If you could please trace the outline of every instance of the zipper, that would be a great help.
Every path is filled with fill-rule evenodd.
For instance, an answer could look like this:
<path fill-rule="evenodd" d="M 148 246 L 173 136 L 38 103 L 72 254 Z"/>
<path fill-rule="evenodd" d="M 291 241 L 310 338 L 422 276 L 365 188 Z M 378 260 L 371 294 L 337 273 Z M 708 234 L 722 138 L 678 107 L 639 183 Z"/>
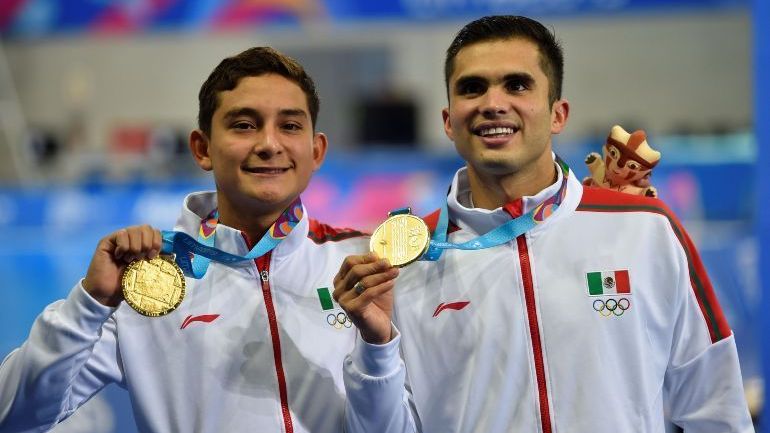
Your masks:
<path fill-rule="evenodd" d="M 293 426 L 288 401 L 288 397 L 285 373 L 282 364 L 280 338 L 278 328 L 278 323 L 273 302 L 269 279 L 271 251 L 254 260 L 260 277 L 262 290 L 269 324 L 274 355 L 274 361 L 278 383 L 281 409 L 284 427 L 286 433 L 293 433 Z"/>
<path fill-rule="evenodd" d="M 526 240 L 526 236 L 523 234 L 517 237 L 517 244 L 526 305 L 530 334 L 533 350 L 533 354 L 538 392 L 541 423 L 543 433 L 552 433 L 552 429 L 544 362 L 543 357 L 540 329 L 537 316 L 537 310 L 534 293 L 534 287 L 529 254 Z"/>

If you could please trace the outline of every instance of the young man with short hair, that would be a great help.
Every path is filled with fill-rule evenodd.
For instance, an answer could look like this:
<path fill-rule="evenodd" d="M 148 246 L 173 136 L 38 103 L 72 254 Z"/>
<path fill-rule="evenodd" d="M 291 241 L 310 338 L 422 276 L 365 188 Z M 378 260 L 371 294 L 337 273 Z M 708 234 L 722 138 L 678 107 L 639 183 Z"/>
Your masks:
<path fill-rule="evenodd" d="M 744 397 L 735 342 L 699 257 L 685 230 L 660 200 L 585 187 L 552 150 L 552 136 L 565 128 L 570 106 L 561 96 L 563 53 L 553 34 L 539 23 L 526 17 L 494 16 L 473 21 L 460 31 L 446 53 L 447 108 L 443 109 L 444 129 L 467 164 L 457 172 L 447 198 L 448 226 L 442 227 L 450 243 L 479 243 L 477 251 L 446 250 L 438 261 L 421 261 L 404 268 L 394 290 L 379 288 L 391 279 L 366 256 L 347 257 L 335 280 L 335 296 L 363 335 L 345 365 L 349 404 L 347 420 L 351 432 L 451 432 L 456 433 L 567 432 L 571 433 L 664 432 L 667 418 L 690 433 L 752 432 L 753 428 Z M 505 237 L 496 247 L 488 232 L 505 227 Z M 426 219 L 436 231 L 437 213 Z M 368 383 L 381 384 L 375 393 Z"/>
<path fill-rule="evenodd" d="M 355 333 L 348 318 L 331 300 L 332 279 L 345 255 L 367 251 L 367 241 L 359 232 L 337 230 L 310 219 L 299 197 L 325 158 L 328 139 L 315 130 L 319 104 L 313 81 L 296 61 L 270 48 L 253 48 L 221 61 L 200 89 L 199 127 L 190 134 L 189 146 L 200 168 L 213 172 L 217 192 L 191 193 L 186 199 L 175 229 L 227 253 L 254 259 L 226 265 L 196 254 L 191 263 L 201 279 L 186 277 L 186 297 L 177 309 L 162 317 L 144 317 L 124 302 L 120 279 L 129 261 L 157 256 L 163 243 L 160 232 L 148 226 L 129 227 L 108 235 L 98 244 L 85 278 L 74 287 L 67 299 L 53 303 L 38 317 L 26 342 L 7 357 L 0 368 L 0 432 L 47 429 L 64 419 L 108 383 L 117 383 L 128 390 L 139 432 L 225 432 L 340 433 L 345 401 L 341 367 L 344 355 L 352 350 Z"/>

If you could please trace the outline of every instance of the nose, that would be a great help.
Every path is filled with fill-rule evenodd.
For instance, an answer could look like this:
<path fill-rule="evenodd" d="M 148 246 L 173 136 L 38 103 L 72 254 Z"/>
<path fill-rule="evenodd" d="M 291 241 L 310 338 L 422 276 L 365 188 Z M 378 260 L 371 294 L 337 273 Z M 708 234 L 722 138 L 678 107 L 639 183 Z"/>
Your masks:
<path fill-rule="evenodd" d="M 493 86 L 488 89 L 483 98 L 480 108 L 481 112 L 485 118 L 492 118 L 506 114 L 508 110 L 505 95 L 506 97 L 505 91 L 497 86 Z"/>
<path fill-rule="evenodd" d="M 272 127 L 265 127 L 262 132 L 258 137 L 254 145 L 253 151 L 260 159 L 267 160 L 282 152 L 282 149 L 280 145 L 280 141 L 278 138 L 278 132 L 276 128 Z"/>

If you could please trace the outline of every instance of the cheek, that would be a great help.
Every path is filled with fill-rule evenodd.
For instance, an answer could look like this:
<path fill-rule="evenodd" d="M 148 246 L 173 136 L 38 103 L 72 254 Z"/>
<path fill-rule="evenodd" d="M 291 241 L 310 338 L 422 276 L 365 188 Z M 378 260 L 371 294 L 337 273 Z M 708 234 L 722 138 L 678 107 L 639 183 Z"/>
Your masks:
<path fill-rule="evenodd" d="M 468 104 L 456 103 L 449 112 L 449 120 L 452 126 L 456 127 L 460 125 L 464 122 L 471 120 L 469 117 L 473 111 L 472 107 Z"/>
<path fill-rule="evenodd" d="M 457 152 L 461 158 L 467 161 L 473 159 L 474 159 L 474 153 L 472 150 L 472 146 L 469 145 L 467 140 L 454 139 L 454 145 Z"/>

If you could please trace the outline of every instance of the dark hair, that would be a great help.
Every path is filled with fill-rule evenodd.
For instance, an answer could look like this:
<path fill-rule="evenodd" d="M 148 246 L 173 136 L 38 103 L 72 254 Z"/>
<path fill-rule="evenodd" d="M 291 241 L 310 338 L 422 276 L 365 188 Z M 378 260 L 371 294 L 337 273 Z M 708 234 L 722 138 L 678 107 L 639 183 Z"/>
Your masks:
<path fill-rule="evenodd" d="M 318 95 L 313 81 L 300 64 L 295 60 L 269 47 L 253 47 L 234 56 L 226 58 L 214 69 L 202 86 L 199 93 L 199 103 L 198 126 L 206 135 L 210 136 L 213 115 L 219 104 L 219 93 L 234 89 L 242 78 L 273 73 L 284 77 L 296 83 L 305 93 L 313 127 L 315 129 L 320 104 Z"/>
<path fill-rule="evenodd" d="M 460 50 L 468 46 L 482 42 L 520 38 L 526 39 L 536 44 L 540 53 L 540 66 L 549 80 L 549 100 L 550 104 L 561 98 L 564 59 L 562 47 L 553 33 L 537 21 L 526 17 L 505 15 L 506 16 L 489 16 L 478 19 L 464 26 L 457 34 L 447 50 L 445 65 L 445 80 L 448 96 L 449 94 L 449 81 L 454 69 L 454 60 Z"/>

